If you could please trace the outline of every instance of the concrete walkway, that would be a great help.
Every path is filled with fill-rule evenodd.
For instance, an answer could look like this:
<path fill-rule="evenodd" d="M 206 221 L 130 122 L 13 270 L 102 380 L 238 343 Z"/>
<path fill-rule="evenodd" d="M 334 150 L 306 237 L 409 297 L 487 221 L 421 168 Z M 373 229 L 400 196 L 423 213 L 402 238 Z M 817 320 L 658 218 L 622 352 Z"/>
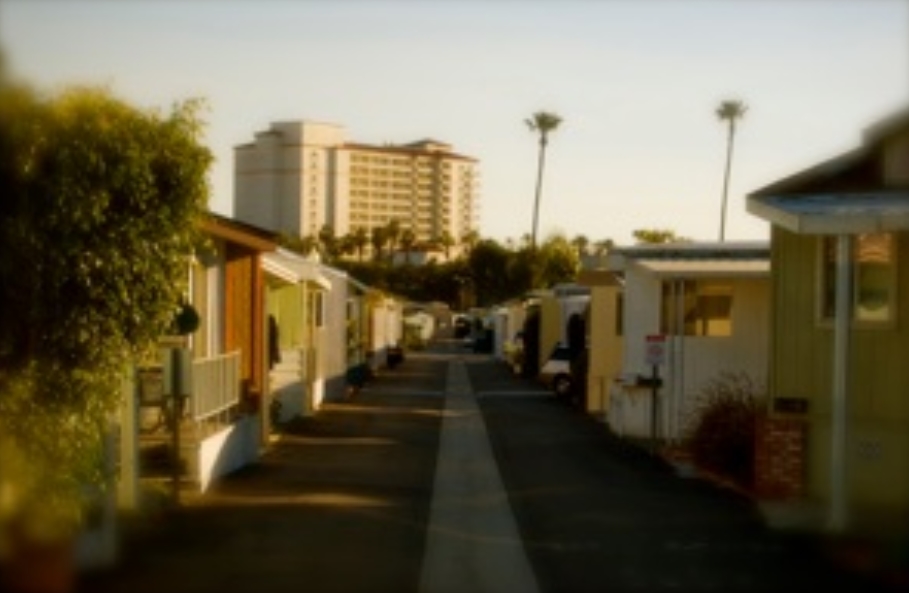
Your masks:
<path fill-rule="evenodd" d="M 536 593 L 539 589 L 529 561 L 491 449 L 483 417 L 477 405 L 463 360 L 454 360 L 449 364 L 446 391 L 446 400 L 441 431 L 428 530 L 420 583 L 420 593 L 438 593 L 467 591 L 497 593 Z"/>

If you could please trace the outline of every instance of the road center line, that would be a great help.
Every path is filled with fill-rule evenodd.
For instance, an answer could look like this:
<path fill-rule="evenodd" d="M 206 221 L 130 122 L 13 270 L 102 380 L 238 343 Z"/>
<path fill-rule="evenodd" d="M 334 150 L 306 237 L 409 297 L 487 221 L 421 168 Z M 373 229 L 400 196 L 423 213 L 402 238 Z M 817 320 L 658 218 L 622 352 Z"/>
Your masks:
<path fill-rule="evenodd" d="M 421 593 L 434 593 L 470 591 L 496 593 L 536 593 L 539 589 L 519 533 L 491 448 L 482 415 L 477 405 L 463 360 L 453 360 L 448 367 L 445 410 L 442 423 L 431 510 L 419 589 Z"/>

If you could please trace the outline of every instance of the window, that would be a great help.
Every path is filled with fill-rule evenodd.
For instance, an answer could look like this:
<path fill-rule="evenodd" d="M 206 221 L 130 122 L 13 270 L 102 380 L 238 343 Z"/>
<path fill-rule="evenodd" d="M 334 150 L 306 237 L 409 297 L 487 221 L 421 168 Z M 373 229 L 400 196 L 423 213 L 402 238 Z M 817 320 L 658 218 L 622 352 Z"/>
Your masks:
<path fill-rule="evenodd" d="M 719 337 L 732 335 L 732 286 L 721 282 L 689 280 L 685 281 L 664 281 L 662 290 L 661 332 L 668 335 L 702 336 Z"/>
<path fill-rule="evenodd" d="M 854 321 L 873 323 L 889 322 L 894 319 L 896 275 L 894 235 L 887 233 L 855 235 L 853 242 L 853 317 Z M 820 299 L 821 319 L 828 320 L 835 316 L 836 272 L 836 253 L 837 239 L 833 237 L 824 237 L 821 242 Z"/>

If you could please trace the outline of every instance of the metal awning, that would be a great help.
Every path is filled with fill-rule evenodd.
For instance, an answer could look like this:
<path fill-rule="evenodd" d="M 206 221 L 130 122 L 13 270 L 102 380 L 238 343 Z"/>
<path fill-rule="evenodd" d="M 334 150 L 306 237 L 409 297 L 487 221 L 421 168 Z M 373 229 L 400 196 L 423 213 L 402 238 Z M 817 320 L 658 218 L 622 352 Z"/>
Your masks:
<path fill-rule="evenodd" d="M 749 196 L 747 200 L 748 212 L 794 233 L 826 235 L 886 232 L 909 230 L 909 192 L 898 192 L 803 194 Z"/>
<path fill-rule="evenodd" d="M 292 284 L 303 282 L 309 282 L 325 290 L 329 290 L 332 284 L 318 271 L 318 264 L 311 262 L 292 252 L 280 248 L 277 251 L 263 254 L 262 259 L 263 269 L 270 274 Z"/>
<path fill-rule="evenodd" d="M 637 265 L 646 270 L 660 276 L 671 276 L 691 278 L 708 277 L 765 277 L 770 275 L 770 264 L 769 259 L 694 259 L 690 260 L 680 259 L 641 259 L 636 261 Z"/>

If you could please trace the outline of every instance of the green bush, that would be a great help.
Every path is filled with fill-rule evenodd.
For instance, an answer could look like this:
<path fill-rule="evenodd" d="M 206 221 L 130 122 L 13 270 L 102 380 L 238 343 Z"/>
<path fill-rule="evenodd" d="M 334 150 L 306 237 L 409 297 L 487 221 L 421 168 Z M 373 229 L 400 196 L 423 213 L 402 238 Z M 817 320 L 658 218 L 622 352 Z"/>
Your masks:
<path fill-rule="evenodd" d="M 688 447 L 697 466 L 732 480 L 743 487 L 750 488 L 753 484 L 756 426 L 758 417 L 764 410 L 764 389 L 745 373 L 723 372 L 706 384 L 695 401 L 688 436 Z"/>

